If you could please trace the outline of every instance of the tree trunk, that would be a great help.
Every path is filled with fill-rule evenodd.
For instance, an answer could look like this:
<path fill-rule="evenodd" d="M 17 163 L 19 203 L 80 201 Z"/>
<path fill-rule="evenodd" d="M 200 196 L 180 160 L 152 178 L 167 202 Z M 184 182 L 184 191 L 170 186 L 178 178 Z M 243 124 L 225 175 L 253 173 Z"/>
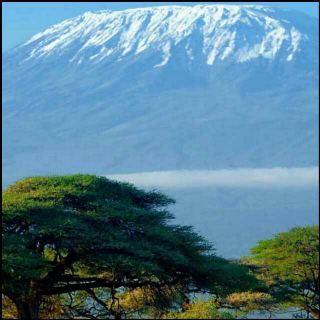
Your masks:
<path fill-rule="evenodd" d="M 19 319 L 39 319 L 39 310 L 40 304 L 38 299 L 34 299 L 32 300 L 16 302 L 16 305 Z"/>

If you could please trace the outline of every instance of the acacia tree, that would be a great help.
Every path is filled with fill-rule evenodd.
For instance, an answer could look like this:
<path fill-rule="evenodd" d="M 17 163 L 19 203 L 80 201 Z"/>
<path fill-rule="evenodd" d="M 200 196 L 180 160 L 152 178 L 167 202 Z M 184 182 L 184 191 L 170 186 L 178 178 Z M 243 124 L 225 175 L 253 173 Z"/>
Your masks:
<path fill-rule="evenodd" d="M 105 178 L 92 175 L 66 176 L 35 177 L 21 180 L 3 192 L 2 211 L 3 230 L 2 253 L 3 260 L 2 271 L 2 285 L 3 295 L 16 306 L 18 317 L 22 319 L 35 319 L 48 317 L 42 309 L 52 301 L 60 303 L 60 317 L 121 318 L 125 311 L 120 302 L 119 295 L 126 291 L 142 290 L 146 289 L 160 299 L 153 299 L 149 304 L 166 301 L 164 308 L 171 307 L 167 300 L 161 300 L 162 293 L 172 288 L 184 297 L 191 292 L 229 293 L 245 286 L 250 278 L 246 269 L 231 264 L 213 253 L 211 245 L 189 227 L 172 224 L 173 215 L 165 208 L 170 204 L 174 204 L 174 200 L 157 191 L 148 192 L 138 189 L 131 184 L 112 181 Z M 82 295 L 81 303 L 75 299 Z"/>
<path fill-rule="evenodd" d="M 287 308 L 291 306 L 296 307 L 306 312 L 308 319 L 310 314 L 315 318 L 319 318 L 319 231 L 318 226 L 307 226 L 294 228 L 287 232 L 281 233 L 277 235 L 272 239 L 260 241 L 257 246 L 250 250 L 254 257 L 245 259 L 246 263 L 250 263 L 259 267 L 254 270 L 258 276 L 266 282 L 269 288 L 269 292 L 278 304 L 280 309 Z"/>

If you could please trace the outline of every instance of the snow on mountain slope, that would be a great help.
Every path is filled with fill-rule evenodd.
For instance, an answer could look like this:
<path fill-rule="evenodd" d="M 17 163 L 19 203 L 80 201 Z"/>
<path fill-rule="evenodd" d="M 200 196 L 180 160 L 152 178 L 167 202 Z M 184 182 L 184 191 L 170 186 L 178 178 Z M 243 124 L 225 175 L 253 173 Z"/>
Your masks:
<path fill-rule="evenodd" d="M 306 21 L 302 22 L 296 18 L 297 13 L 287 10 L 259 6 L 205 5 L 199 5 L 194 7 L 161 7 L 127 10 L 114 12 L 110 11 L 90 12 L 75 18 L 69 19 L 38 34 L 15 50 L 19 50 L 24 47 L 31 49 L 24 61 L 31 59 L 46 58 L 52 56 L 68 56 L 70 62 L 81 64 L 85 62 L 98 63 L 110 56 L 115 56 L 119 59 L 138 55 L 147 50 L 155 50 L 161 52 L 163 58 L 155 67 L 165 65 L 170 59 L 175 47 L 181 44 L 187 56 L 188 64 L 199 60 L 199 55 L 204 55 L 207 65 L 212 65 L 216 59 L 224 60 L 230 58 L 238 62 L 243 62 L 260 57 L 272 60 L 278 57 L 286 61 L 290 61 L 294 59 L 306 42 L 310 41 L 309 34 L 313 27 L 312 22 Z M 198 42 L 195 48 L 194 41 Z"/>

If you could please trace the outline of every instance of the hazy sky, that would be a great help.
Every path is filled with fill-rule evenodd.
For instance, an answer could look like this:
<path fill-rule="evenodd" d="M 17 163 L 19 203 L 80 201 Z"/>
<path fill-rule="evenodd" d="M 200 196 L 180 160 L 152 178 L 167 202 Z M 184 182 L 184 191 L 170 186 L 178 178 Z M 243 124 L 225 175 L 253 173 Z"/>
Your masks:
<path fill-rule="evenodd" d="M 164 5 L 185 5 L 208 4 L 213 4 L 213 2 L 2 2 L 2 52 L 6 51 L 14 46 L 27 40 L 37 33 L 42 31 L 51 26 L 64 20 L 81 14 L 87 11 L 93 11 L 106 9 L 115 10 L 122 10 L 130 8 L 146 7 Z M 255 4 L 276 6 L 285 8 L 294 9 L 305 13 L 311 16 L 318 18 L 319 6 L 319 2 L 255 2 Z M 254 4 L 251 2 L 216 2 L 216 4 Z"/>

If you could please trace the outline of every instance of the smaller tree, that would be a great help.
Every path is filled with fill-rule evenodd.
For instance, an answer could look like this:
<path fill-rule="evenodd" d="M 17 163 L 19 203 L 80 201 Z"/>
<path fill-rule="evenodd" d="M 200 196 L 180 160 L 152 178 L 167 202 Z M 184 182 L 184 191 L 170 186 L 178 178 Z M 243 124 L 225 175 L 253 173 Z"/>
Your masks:
<path fill-rule="evenodd" d="M 267 283 L 270 293 L 283 308 L 294 307 L 306 311 L 308 318 L 310 314 L 315 318 L 319 318 L 319 233 L 318 226 L 302 227 L 294 228 L 287 232 L 278 234 L 275 238 L 267 240 L 261 241 L 251 251 L 253 258 L 245 258 L 246 262 L 259 267 L 254 271 Z"/>

